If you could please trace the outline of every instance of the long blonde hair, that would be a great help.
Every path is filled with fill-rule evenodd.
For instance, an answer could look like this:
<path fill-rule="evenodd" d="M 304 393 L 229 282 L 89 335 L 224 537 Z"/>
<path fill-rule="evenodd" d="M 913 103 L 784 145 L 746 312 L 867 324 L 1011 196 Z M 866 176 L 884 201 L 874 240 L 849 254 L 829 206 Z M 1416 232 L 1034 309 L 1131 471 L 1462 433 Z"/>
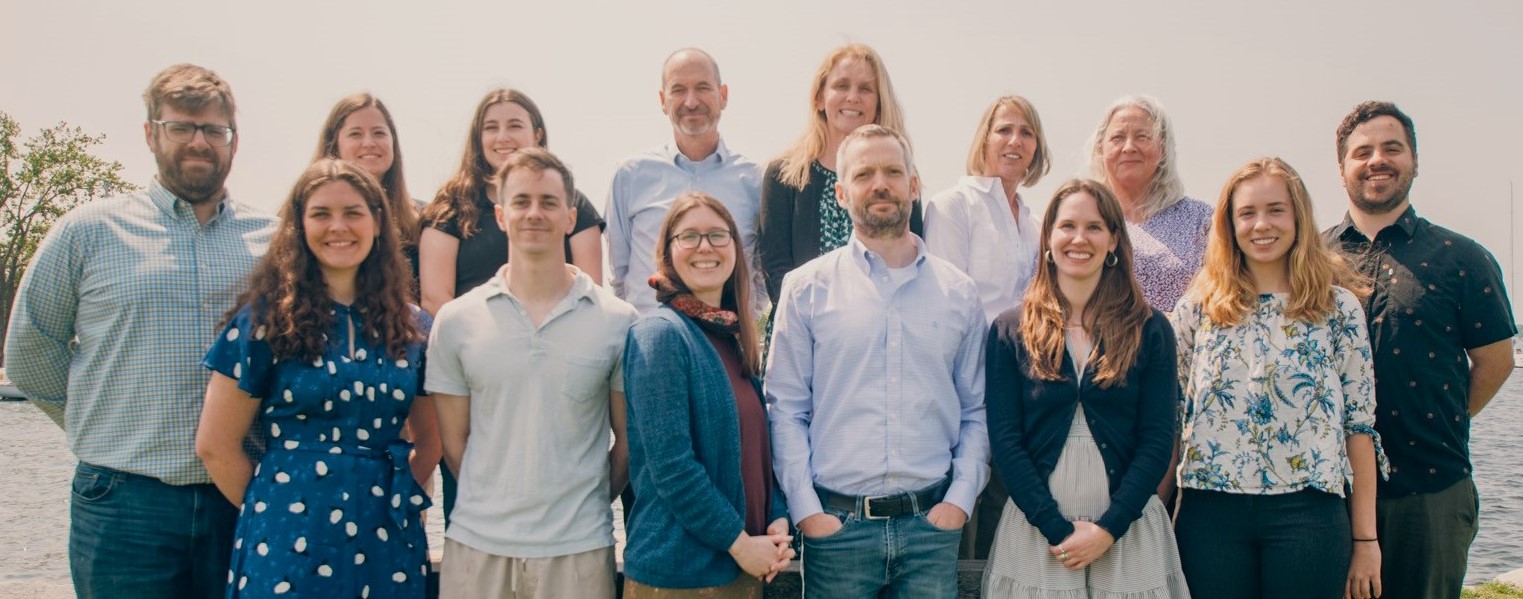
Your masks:
<path fill-rule="evenodd" d="M 877 52 L 868 45 L 860 43 L 849 43 L 832 50 L 818 68 L 813 79 L 808 102 L 810 113 L 805 131 L 781 156 L 782 163 L 780 172 L 782 182 L 797 189 L 802 189 L 807 183 L 811 164 L 824 153 L 828 137 L 828 128 L 825 112 L 814 108 L 814 103 L 824 89 L 829 72 L 839 61 L 849 58 L 855 58 L 868 64 L 873 69 L 876 81 L 878 102 L 874 124 L 882 125 L 896 131 L 905 133 L 902 113 L 887 70 Z"/>
<path fill-rule="evenodd" d="M 1103 266 L 1098 283 L 1080 318 L 1084 329 L 1093 340 L 1092 357 L 1103 347 L 1105 353 L 1095 360 L 1095 383 L 1108 389 L 1124 382 L 1140 350 L 1143 327 L 1152 312 L 1133 273 L 1133 255 L 1122 208 L 1112 192 L 1102 182 L 1086 179 L 1070 179 L 1057 190 L 1047 207 L 1040 236 L 1040 247 L 1044 248 L 1044 256 L 1024 296 L 1020 328 L 1025 349 L 1031 355 L 1029 376 L 1042 380 L 1063 380 L 1062 360 L 1066 342 L 1065 327 L 1071 307 L 1058 288 L 1056 268 L 1047 251 L 1059 208 L 1068 197 L 1082 192 L 1094 198 L 1101 218 L 1116 242 L 1114 265 Z"/>
<path fill-rule="evenodd" d="M 1223 188 L 1216 207 L 1201 270 L 1192 282 L 1186 295 L 1194 295 L 1200 303 L 1204 316 L 1218 326 L 1233 326 L 1243 321 L 1255 308 L 1257 291 L 1235 233 L 1233 201 L 1237 190 L 1243 182 L 1262 176 L 1269 176 L 1285 184 L 1290 195 L 1296 230 L 1284 263 L 1291 288 L 1284 315 L 1290 318 L 1309 322 L 1324 319 L 1336 309 L 1334 285 L 1346 288 L 1363 298 L 1371 291 L 1368 279 L 1352 269 L 1340 255 L 1329 250 L 1318 232 L 1308 191 L 1298 173 L 1278 157 L 1262 157 L 1244 164 L 1233 173 Z"/>

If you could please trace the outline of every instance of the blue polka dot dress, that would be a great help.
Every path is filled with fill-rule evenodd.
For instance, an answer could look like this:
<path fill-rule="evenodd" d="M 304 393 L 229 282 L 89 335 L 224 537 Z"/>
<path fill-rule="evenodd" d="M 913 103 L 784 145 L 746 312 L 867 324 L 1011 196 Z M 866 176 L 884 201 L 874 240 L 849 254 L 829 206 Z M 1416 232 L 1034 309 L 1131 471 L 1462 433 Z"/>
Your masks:
<path fill-rule="evenodd" d="M 363 317 L 346 306 L 332 304 L 335 321 L 328 353 L 317 360 L 274 359 L 262 327 L 253 327 L 250 308 L 239 311 L 216 340 L 202 364 L 239 382 L 238 387 L 260 401 L 258 424 L 266 437 L 267 451 L 259 461 L 246 491 L 237 526 L 226 597 L 313 597 L 331 599 L 362 597 L 424 597 L 427 565 L 427 541 L 419 516 L 431 503 L 412 476 L 407 459 L 413 444 L 399 437 L 415 395 L 422 387 L 424 344 L 413 344 L 401 359 L 392 357 L 363 334 Z M 425 330 L 431 322 L 426 314 L 414 308 Z M 349 322 L 357 334 L 350 354 Z"/>

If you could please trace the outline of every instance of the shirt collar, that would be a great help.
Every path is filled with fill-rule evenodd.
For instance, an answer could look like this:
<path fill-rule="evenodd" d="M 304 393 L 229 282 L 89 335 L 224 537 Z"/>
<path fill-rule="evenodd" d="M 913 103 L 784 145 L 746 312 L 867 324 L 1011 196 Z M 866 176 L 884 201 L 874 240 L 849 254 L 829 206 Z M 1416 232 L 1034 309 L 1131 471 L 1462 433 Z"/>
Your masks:
<path fill-rule="evenodd" d="M 992 194 L 997 188 L 1002 190 L 1000 178 L 974 175 L 966 175 L 960 178 L 960 182 L 969 187 L 985 194 Z"/>
<path fill-rule="evenodd" d="M 680 152 L 675 141 L 668 141 L 664 147 L 665 155 L 679 166 L 686 164 L 696 164 L 707 163 L 712 160 L 719 165 L 727 164 L 732 161 L 732 156 L 722 138 L 718 142 L 714 153 L 698 161 L 692 161 Z"/>
<path fill-rule="evenodd" d="M 596 287 L 589 276 L 574 265 L 568 264 L 564 266 L 572 271 L 574 278 L 566 299 L 573 300 L 580 300 L 585 298 L 594 304 L 600 303 L 600 298 L 596 292 Z M 486 295 L 488 299 L 500 295 L 517 300 L 510 292 L 505 282 L 507 264 L 505 264 L 487 281 L 481 285 L 486 288 Z"/>
<path fill-rule="evenodd" d="M 881 256 L 872 251 L 853 234 L 849 238 L 846 246 L 854 262 L 865 273 L 871 273 L 874 267 L 888 268 L 886 263 Z M 916 256 L 909 266 L 918 268 L 926 261 L 927 251 L 924 241 L 917 235 L 912 232 L 906 232 L 914 241 L 916 246 Z"/>
<path fill-rule="evenodd" d="M 169 190 L 161 183 L 158 177 L 154 177 L 146 190 L 152 203 L 168 216 L 177 219 L 196 219 L 192 205 Z M 209 220 L 207 224 L 217 221 L 228 207 L 228 195 L 224 195 L 223 199 L 218 202 L 216 214 Z"/>
<path fill-rule="evenodd" d="M 1381 231 L 1395 227 L 1402 231 L 1408 238 L 1412 238 L 1415 234 L 1418 224 L 1418 218 L 1413 205 L 1409 203 L 1408 206 L 1392 225 Z M 1344 240 L 1352 240 L 1369 239 L 1355 226 L 1350 213 L 1346 212 L 1343 221 L 1333 229 L 1337 239 Z M 1376 232 L 1377 238 L 1380 232 Z"/>

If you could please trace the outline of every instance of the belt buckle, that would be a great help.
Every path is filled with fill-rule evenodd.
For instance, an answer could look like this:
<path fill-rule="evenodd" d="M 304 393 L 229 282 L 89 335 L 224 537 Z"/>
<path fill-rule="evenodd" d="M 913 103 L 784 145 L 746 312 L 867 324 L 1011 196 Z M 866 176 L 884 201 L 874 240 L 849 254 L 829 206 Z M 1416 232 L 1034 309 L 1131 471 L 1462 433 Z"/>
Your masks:
<path fill-rule="evenodd" d="M 891 516 L 875 516 L 872 512 L 871 507 L 871 503 L 873 500 L 884 499 L 891 497 L 890 495 L 882 495 L 884 496 L 863 497 L 862 501 L 863 505 L 863 518 L 867 520 L 887 520 L 891 518 Z"/>

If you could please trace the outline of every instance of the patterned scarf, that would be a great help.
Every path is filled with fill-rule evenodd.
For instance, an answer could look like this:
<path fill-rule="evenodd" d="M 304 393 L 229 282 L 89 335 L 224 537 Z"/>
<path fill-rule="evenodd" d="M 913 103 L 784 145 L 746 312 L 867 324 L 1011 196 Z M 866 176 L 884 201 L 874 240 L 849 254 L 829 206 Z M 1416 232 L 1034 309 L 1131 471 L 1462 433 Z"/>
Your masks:
<path fill-rule="evenodd" d="M 649 278 L 648 284 L 656 290 L 657 300 L 690 318 L 703 329 L 714 333 L 738 337 L 739 318 L 735 312 L 711 306 L 696 297 L 680 282 L 671 280 L 657 272 Z"/>

